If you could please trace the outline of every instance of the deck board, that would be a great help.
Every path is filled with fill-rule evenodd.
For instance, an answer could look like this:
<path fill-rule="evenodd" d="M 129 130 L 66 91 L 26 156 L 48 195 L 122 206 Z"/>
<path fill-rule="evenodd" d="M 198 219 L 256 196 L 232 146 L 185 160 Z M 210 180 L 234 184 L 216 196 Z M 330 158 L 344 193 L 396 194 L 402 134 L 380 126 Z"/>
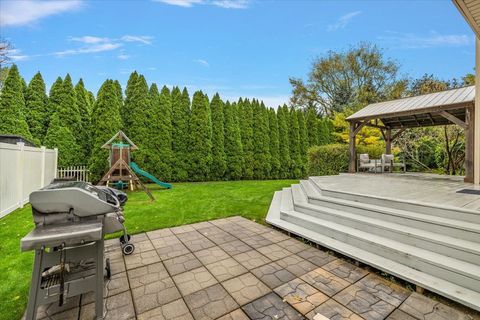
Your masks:
<path fill-rule="evenodd" d="M 420 173 L 391 173 L 379 174 L 357 173 L 355 174 L 343 174 L 335 176 L 311 177 L 314 181 L 323 187 L 330 190 L 355 193 L 363 195 L 368 195 L 380 197 L 394 197 L 400 200 L 414 201 L 423 203 L 439 205 L 445 205 L 460 208 L 480 210 L 480 195 L 465 194 L 457 193 L 457 191 L 463 189 L 474 188 L 473 184 L 463 182 L 463 177 Z"/>

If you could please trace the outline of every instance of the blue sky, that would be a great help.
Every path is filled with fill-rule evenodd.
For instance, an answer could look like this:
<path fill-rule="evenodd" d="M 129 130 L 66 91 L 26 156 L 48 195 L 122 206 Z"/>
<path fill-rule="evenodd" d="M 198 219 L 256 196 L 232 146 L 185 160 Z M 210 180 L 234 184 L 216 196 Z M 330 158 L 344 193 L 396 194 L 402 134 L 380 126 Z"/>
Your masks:
<path fill-rule="evenodd" d="M 147 81 L 159 84 L 186 86 L 191 91 L 201 88 L 210 95 L 218 91 L 223 98 L 235 99 L 241 96 L 261 98 L 271 107 L 288 101 L 290 93 L 289 76 L 305 77 L 314 58 L 325 54 L 330 50 L 342 50 L 361 41 L 370 41 L 384 48 L 387 56 L 401 63 L 401 73 L 416 78 L 426 73 L 432 73 L 444 79 L 457 78 L 474 70 L 474 34 L 450 0 L 419 1 L 332 1 L 204 0 L 87 1 L 83 0 L 61 1 L 46 1 L 0 0 L 0 36 L 12 42 L 16 49 L 10 54 L 27 81 L 39 70 L 49 86 L 57 76 L 64 76 L 68 71 L 75 82 L 82 76 L 88 89 L 95 92 L 106 78 L 118 79 L 124 86 L 131 71 L 136 70 L 145 75 Z"/>

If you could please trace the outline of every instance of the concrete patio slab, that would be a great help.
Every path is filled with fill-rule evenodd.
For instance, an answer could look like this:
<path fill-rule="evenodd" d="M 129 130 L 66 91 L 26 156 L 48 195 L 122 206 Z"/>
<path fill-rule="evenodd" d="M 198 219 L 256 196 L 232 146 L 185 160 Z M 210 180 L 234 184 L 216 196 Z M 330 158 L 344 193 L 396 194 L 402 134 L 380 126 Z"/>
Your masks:
<path fill-rule="evenodd" d="M 291 305 L 302 314 L 306 314 L 315 308 L 323 303 L 328 300 L 328 296 L 327 296 L 308 284 L 302 280 L 297 278 L 275 289 L 274 291 L 287 302 Z"/>
<path fill-rule="evenodd" d="M 206 267 L 214 276 L 219 282 L 224 281 L 236 277 L 249 271 L 237 262 L 237 261 L 232 258 L 228 258 L 223 260 L 219 261 L 206 265 Z"/>
<path fill-rule="evenodd" d="M 330 254 L 292 238 L 285 234 L 240 217 L 223 219 L 167 229 L 162 229 L 136 235 L 131 240 L 140 249 L 130 256 L 123 256 L 118 239 L 107 240 L 105 250 L 112 269 L 112 278 L 106 282 L 104 294 L 105 318 L 118 320 L 131 319 L 189 320 L 206 319 L 238 320 L 255 319 L 275 319 L 384 320 L 473 320 L 470 316 L 455 309 L 421 295 L 411 292 L 400 286 Z M 57 302 L 38 310 L 39 319 L 53 319 L 92 320 L 95 314 L 92 292 L 69 300 L 60 308 Z"/>
<path fill-rule="evenodd" d="M 281 267 L 277 263 L 273 262 L 268 264 L 261 266 L 255 269 L 251 270 L 252 273 L 270 288 L 273 289 L 279 286 L 296 278 L 296 276 L 287 270 Z"/>
<path fill-rule="evenodd" d="M 270 292 L 270 289 L 251 273 L 248 273 L 229 280 L 222 283 L 223 286 L 239 305 L 243 305 L 252 301 Z"/>
<path fill-rule="evenodd" d="M 274 293 L 269 293 L 261 298 L 254 301 L 244 306 L 243 309 L 250 319 L 259 319 L 257 320 L 266 319 L 277 319 L 294 320 L 298 320 L 303 319 L 302 315 L 288 304 L 282 300 L 279 296 Z"/>
<path fill-rule="evenodd" d="M 184 296 L 197 291 L 208 287 L 212 285 L 217 283 L 217 281 L 209 271 L 205 267 L 201 267 L 175 276 L 173 278 L 176 284 L 180 291 Z"/>
<path fill-rule="evenodd" d="M 318 268 L 300 277 L 304 281 L 330 297 L 334 295 L 349 286 L 350 284 L 349 282 L 321 268 Z"/>
<path fill-rule="evenodd" d="M 186 303 L 195 319 L 215 319 L 234 310 L 239 306 L 235 301 L 219 283 L 191 294 L 184 297 Z"/>
<path fill-rule="evenodd" d="M 332 299 L 329 300 L 317 307 L 306 315 L 308 319 L 312 320 L 316 320 L 314 316 L 321 315 L 328 319 L 343 320 L 365 320 L 353 312 Z"/>
<path fill-rule="evenodd" d="M 202 264 L 192 253 L 188 253 L 188 254 L 180 256 L 167 260 L 163 262 L 165 266 L 169 273 L 173 276 L 190 270 L 195 269 L 202 266 Z"/>

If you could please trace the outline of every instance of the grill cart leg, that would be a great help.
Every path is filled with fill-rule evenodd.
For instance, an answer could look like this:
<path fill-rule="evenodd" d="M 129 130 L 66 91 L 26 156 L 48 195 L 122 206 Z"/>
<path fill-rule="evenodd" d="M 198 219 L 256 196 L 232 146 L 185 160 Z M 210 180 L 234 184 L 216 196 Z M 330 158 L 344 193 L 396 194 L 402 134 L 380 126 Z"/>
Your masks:
<path fill-rule="evenodd" d="M 103 254 L 104 250 L 104 239 L 103 238 L 96 242 L 97 251 L 96 253 L 97 257 L 96 266 L 96 278 L 97 276 L 95 295 L 95 305 L 96 319 L 103 319 L 103 298 L 104 276 L 104 258 Z"/>
<path fill-rule="evenodd" d="M 36 318 L 38 302 L 37 299 L 41 281 L 41 269 L 43 257 L 43 251 L 44 250 L 40 249 L 35 250 L 34 264 L 32 274 L 31 284 L 29 293 L 29 297 L 26 315 L 26 320 L 35 320 Z"/>

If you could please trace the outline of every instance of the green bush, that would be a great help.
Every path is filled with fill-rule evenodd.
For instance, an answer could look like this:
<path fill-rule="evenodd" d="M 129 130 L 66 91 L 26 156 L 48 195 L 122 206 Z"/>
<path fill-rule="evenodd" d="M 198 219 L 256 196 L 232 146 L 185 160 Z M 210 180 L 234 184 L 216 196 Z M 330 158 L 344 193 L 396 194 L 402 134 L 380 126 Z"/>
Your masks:
<path fill-rule="evenodd" d="M 308 174 L 312 176 L 331 175 L 339 174 L 341 172 L 345 172 L 348 170 L 349 156 L 349 149 L 348 145 L 338 144 L 328 144 L 330 145 L 316 146 L 309 148 L 308 153 Z"/>
<path fill-rule="evenodd" d="M 383 153 L 384 155 L 385 151 L 385 147 L 384 143 L 377 143 L 379 144 L 364 146 L 366 145 L 358 145 L 356 148 L 356 153 L 359 154 L 368 154 L 370 159 L 380 159 Z"/>

